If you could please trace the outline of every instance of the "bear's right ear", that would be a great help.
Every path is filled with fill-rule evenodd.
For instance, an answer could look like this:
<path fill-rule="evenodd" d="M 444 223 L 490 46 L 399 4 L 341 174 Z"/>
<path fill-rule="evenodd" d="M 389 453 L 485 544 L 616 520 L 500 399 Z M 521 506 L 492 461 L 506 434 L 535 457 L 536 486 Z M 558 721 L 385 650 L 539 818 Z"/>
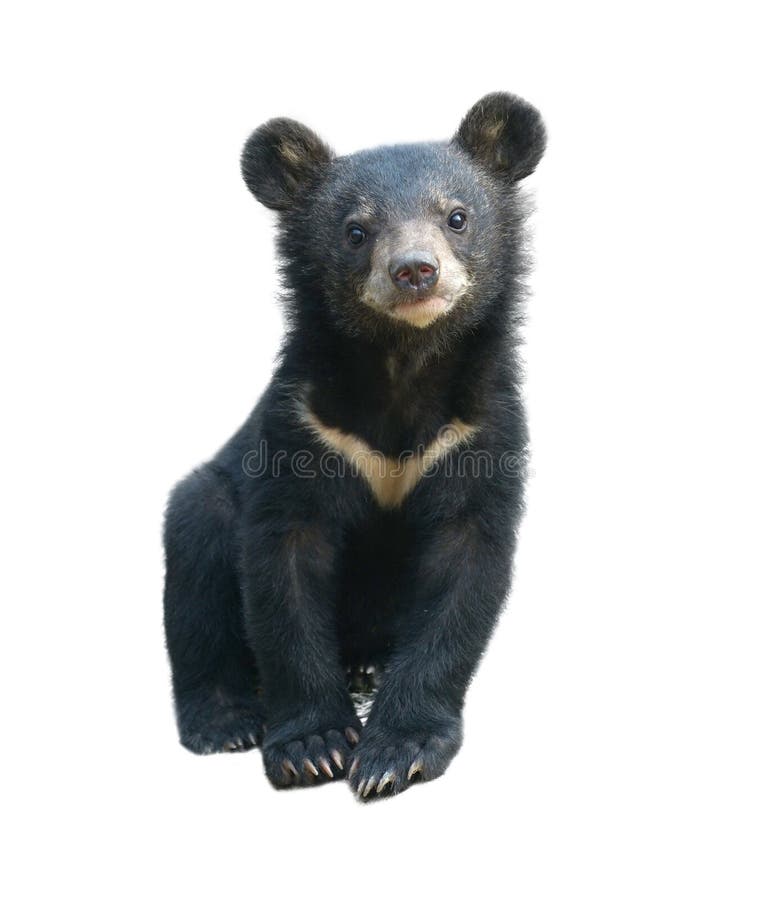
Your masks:
<path fill-rule="evenodd" d="M 267 122 L 255 130 L 245 143 L 241 160 L 242 174 L 248 188 L 261 203 L 274 210 L 288 210 L 294 207 L 301 192 L 311 183 L 318 172 L 334 158 L 334 154 L 312 130 L 292 119 L 276 118 Z"/>

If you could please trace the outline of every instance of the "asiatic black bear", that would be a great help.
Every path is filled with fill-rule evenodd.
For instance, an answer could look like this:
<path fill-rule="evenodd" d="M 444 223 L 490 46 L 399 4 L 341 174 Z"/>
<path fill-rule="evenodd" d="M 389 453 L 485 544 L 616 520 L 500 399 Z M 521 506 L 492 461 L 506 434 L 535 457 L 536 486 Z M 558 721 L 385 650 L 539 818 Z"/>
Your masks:
<path fill-rule="evenodd" d="M 171 493 L 165 528 L 166 561 L 165 624 L 181 742 L 197 754 L 262 747 L 267 776 L 278 787 L 316 784 L 345 776 L 361 799 L 389 795 L 442 774 L 461 744 L 464 695 L 507 594 L 522 497 L 527 436 L 515 349 L 525 263 L 522 229 L 526 213 L 517 184 L 534 170 L 545 148 L 545 130 L 536 109 L 512 95 L 488 94 L 468 112 L 451 142 L 392 146 L 337 157 L 310 129 L 291 120 L 273 119 L 255 131 L 245 145 L 242 161 L 244 180 L 257 199 L 277 212 L 288 330 L 276 374 L 248 420 L 212 461 L 193 472 Z M 349 693 L 348 674 L 379 683 L 369 719 L 363 729 Z"/>

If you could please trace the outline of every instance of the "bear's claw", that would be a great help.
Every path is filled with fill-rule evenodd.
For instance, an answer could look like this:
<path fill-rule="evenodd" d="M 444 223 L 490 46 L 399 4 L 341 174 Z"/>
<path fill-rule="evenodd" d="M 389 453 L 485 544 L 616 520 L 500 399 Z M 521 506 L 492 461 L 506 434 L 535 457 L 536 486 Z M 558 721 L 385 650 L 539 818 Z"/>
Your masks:
<path fill-rule="evenodd" d="M 379 795 L 389 784 L 393 784 L 396 779 L 396 775 L 395 771 L 389 771 L 384 773 L 384 774 L 377 786 L 376 793 Z"/>
<path fill-rule="evenodd" d="M 418 757 L 411 765 L 408 770 L 407 779 L 409 781 L 411 781 L 414 775 L 422 773 L 423 769 L 423 765 L 422 760 Z"/>

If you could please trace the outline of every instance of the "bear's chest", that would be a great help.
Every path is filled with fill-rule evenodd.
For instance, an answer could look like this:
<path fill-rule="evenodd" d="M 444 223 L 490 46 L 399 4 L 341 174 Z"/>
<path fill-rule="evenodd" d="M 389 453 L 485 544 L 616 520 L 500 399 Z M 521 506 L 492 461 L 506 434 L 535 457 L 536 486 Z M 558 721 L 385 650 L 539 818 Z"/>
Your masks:
<path fill-rule="evenodd" d="M 357 435 L 324 423 L 307 404 L 300 405 L 300 418 L 318 443 L 328 451 L 335 454 L 366 483 L 378 505 L 386 510 L 399 508 L 422 479 L 435 471 L 444 459 L 472 440 L 479 429 L 456 418 L 440 428 L 430 441 L 411 450 L 407 450 L 396 456 L 386 454 L 374 448 L 365 440 Z"/>

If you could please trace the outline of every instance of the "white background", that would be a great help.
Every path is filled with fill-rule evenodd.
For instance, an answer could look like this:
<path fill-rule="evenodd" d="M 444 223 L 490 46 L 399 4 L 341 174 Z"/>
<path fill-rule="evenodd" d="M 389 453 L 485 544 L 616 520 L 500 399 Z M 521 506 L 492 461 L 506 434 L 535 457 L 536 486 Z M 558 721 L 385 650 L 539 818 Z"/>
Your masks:
<path fill-rule="evenodd" d="M 0 22 L 3 453 L 2 730 L 3 895 L 10 897 L 282 897 L 773 898 L 775 821 L 774 644 L 774 188 L 773 45 L 763 3 L 479 3 L 343 4 L 19 3 Z M 344 785 L 280 794 L 265 782 L 258 753 L 197 759 L 177 746 L 161 623 L 161 515 L 169 486 L 219 447 L 246 416 L 269 377 L 283 328 L 277 304 L 271 218 L 242 187 L 237 161 L 244 137 L 265 118 L 287 114 L 309 123 L 342 153 L 378 143 L 448 137 L 473 101 L 492 89 L 518 92 L 541 108 L 551 136 L 546 158 L 530 181 L 536 261 L 525 350 L 534 470 L 511 602 L 468 698 L 465 746 L 444 778 L 386 803 L 360 807 Z"/>

